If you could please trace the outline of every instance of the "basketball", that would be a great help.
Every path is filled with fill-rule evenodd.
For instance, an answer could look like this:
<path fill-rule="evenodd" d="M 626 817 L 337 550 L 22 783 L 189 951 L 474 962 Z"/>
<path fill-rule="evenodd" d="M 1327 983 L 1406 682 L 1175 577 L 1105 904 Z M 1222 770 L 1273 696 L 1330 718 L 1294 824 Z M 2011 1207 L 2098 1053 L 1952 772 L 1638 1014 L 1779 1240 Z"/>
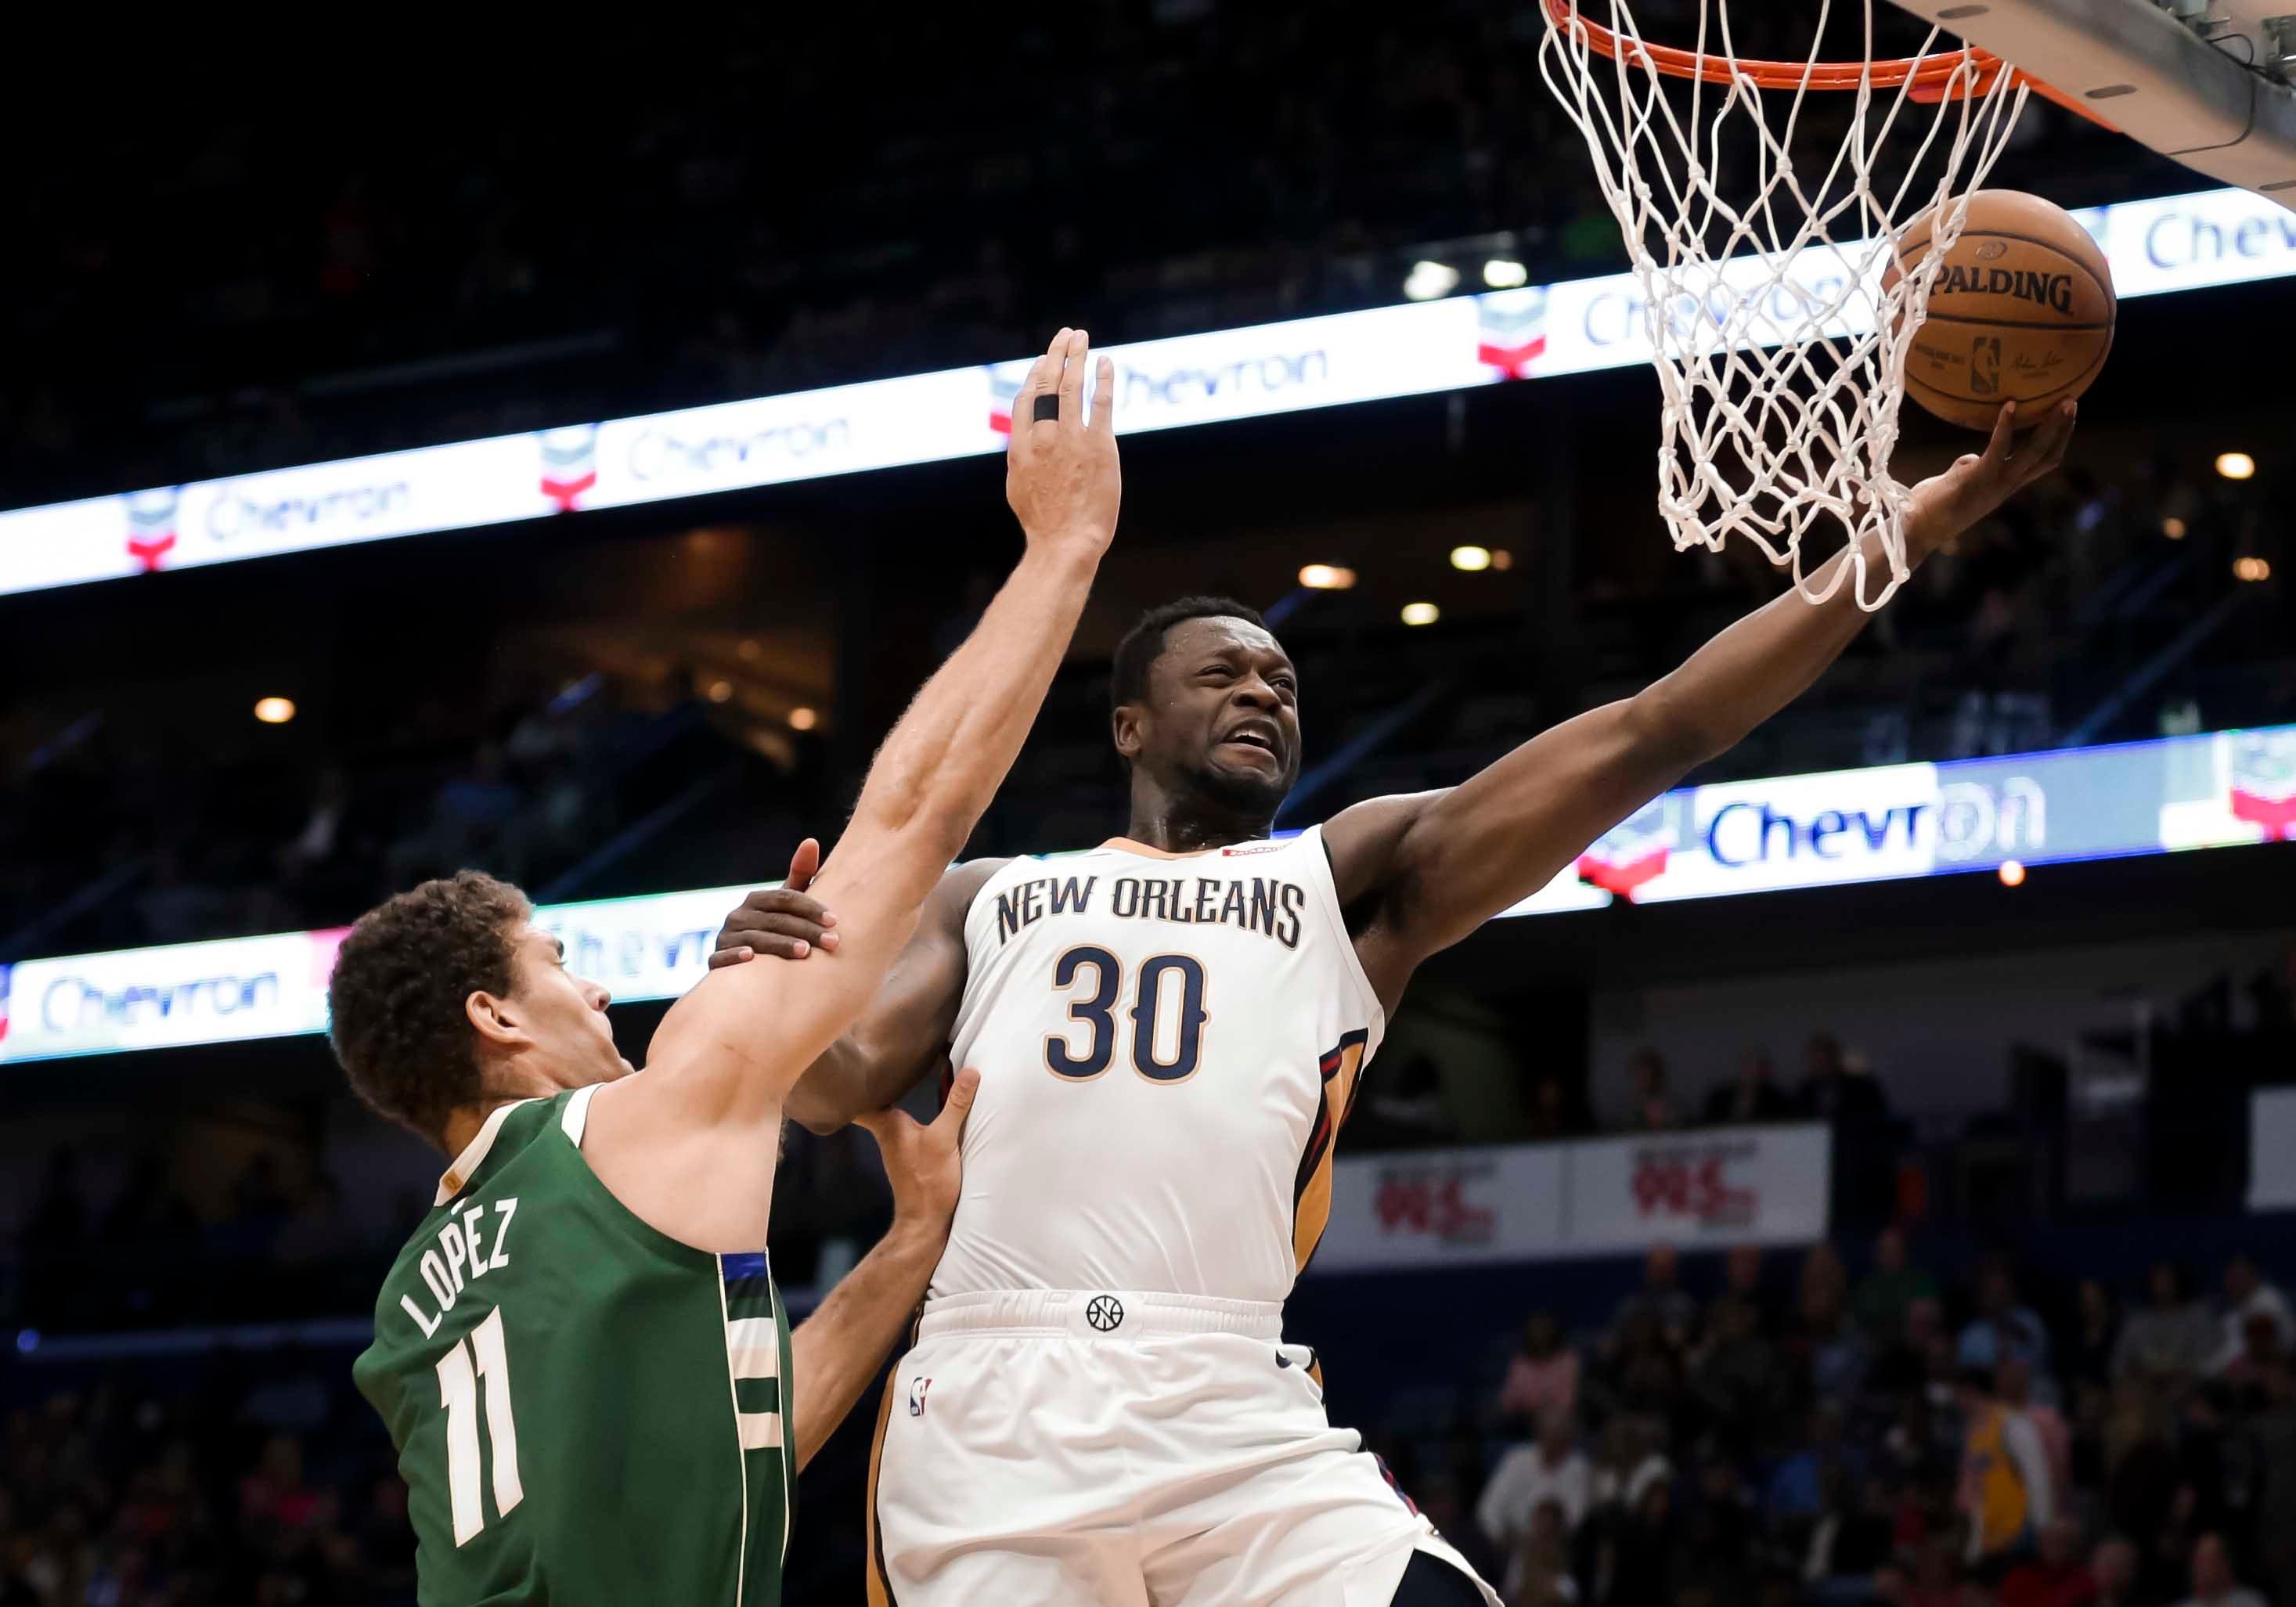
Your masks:
<path fill-rule="evenodd" d="M 1986 190 L 1970 195 L 1965 228 L 1946 255 L 1928 298 L 1927 315 L 1914 334 L 1906 359 L 1906 393 L 1933 415 L 1972 430 L 1989 430 L 2003 402 L 2018 401 L 2020 430 L 2038 422 L 2054 404 L 2082 395 L 2095 379 L 2112 341 L 2116 304 L 2107 258 L 2096 242 L 2068 212 L 2038 196 L 2016 191 Z M 1889 276 L 1918 266 L 1929 249 L 1933 213 L 1923 213 L 1907 224 Z"/>

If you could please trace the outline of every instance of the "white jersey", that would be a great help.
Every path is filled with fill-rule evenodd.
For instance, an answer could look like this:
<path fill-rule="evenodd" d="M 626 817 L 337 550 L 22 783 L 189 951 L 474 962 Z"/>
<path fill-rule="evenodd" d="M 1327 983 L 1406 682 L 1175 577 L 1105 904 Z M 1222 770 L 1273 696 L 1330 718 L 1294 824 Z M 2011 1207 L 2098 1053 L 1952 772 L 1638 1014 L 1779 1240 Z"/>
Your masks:
<path fill-rule="evenodd" d="M 966 914 L 969 974 L 953 1039 L 952 1065 L 977 1067 L 983 1080 L 964 1137 L 963 1196 L 928 1298 L 1030 1289 L 1131 1291 L 1267 1302 L 1283 1301 L 1328 1220 L 1333 1137 L 1384 1029 L 1383 1014 L 1345 930 L 1320 828 L 1293 837 L 1175 856 L 1119 839 L 1085 855 L 1013 861 L 988 881 Z"/>

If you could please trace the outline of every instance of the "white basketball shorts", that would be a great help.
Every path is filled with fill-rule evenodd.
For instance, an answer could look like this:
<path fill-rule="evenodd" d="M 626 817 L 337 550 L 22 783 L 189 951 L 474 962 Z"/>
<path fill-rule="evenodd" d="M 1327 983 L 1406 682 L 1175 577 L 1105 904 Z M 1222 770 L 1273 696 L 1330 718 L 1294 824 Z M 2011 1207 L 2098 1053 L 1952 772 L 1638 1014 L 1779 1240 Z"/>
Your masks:
<path fill-rule="evenodd" d="M 869 1601 L 879 1607 L 1387 1607 L 1414 1551 L 1426 1551 L 1473 1575 L 1395 1486 L 1357 1433 L 1329 1424 L 1312 1350 L 1283 1343 L 1277 1305 L 1119 1291 L 1034 1291 L 952 1296 L 931 1302 L 888 1384 L 871 1476 Z"/>

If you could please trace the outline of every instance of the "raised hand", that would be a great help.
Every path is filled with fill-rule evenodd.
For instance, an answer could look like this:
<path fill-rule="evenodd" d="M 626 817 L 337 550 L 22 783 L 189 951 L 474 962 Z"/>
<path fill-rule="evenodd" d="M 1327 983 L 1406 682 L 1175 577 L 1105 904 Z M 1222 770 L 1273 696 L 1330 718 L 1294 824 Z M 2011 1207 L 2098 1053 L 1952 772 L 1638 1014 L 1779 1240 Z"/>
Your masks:
<path fill-rule="evenodd" d="M 2055 471 L 2061 465 L 2077 419 L 2077 403 L 2068 400 L 2057 406 L 2032 433 L 2021 440 L 2016 436 L 2016 403 L 2004 404 L 1983 455 L 1964 454 L 1948 469 L 1914 486 L 1906 530 L 1907 556 L 1916 559 L 1949 544 L 1959 535 L 1991 514 L 2013 495 Z"/>
<path fill-rule="evenodd" d="M 867 1129 L 879 1146 L 894 1197 L 896 1226 L 945 1234 L 958 1202 L 962 1179 L 961 1141 L 964 1126 L 979 1090 L 980 1072 L 969 1068 L 956 1074 L 941 1113 L 929 1125 L 921 1124 L 897 1108 L 858 1116 L 856 1122 Z"/>
<path fill-rule="evenodd" d="M 1012 435 L 1008 453 L 1007 498 L 1030 544 L 1072 548 L 1096 559 L 1112 539 L 1120 500 L 1120 473 L 1114 434 L 1115 387 L 1112 362 L 1103 355 L 1098 360 L 1092 418 L 1085 420 L 1083 388 L 1089 351 L 1086 332 L 1063 328 L 1034 364 L 1013 402 Z M 1057 417 L 1037 418 L 1037 398 L 1056 398 Z"/>
<path fill-rule="evenodd" d="M 752 891 L 726 920 L 708 963 L 712 971 L 758 956 L 801 960 L 816 948 L 832 951 L 839 946 L 834 915 L 805 894 L 822 860 L 818 840 L 807 838 L 793 855 L 786 881 L 781 888 Z"/>

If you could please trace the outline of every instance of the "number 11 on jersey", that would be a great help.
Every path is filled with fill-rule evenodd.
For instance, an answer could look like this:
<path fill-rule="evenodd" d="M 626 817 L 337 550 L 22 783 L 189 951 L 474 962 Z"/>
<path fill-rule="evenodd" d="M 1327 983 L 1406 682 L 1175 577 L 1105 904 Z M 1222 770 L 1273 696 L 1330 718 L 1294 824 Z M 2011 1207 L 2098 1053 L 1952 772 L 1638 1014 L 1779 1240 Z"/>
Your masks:
<path fill-rule="evenodd" d="M 479 1378 L 485 1381 L 483 1412 L 492 1454 L 493 1488 L 497 1518 L 506 1515 L 522 1501 L 502 1310 L 496 1307 L 465 1341 L 459 1341 L 437 1364 L 443 1407 L 446 1412 L 449 1492 L 455 1544 L 459 1548 L 481 1531 L 485 1523 L 480 1478 Z"/>

